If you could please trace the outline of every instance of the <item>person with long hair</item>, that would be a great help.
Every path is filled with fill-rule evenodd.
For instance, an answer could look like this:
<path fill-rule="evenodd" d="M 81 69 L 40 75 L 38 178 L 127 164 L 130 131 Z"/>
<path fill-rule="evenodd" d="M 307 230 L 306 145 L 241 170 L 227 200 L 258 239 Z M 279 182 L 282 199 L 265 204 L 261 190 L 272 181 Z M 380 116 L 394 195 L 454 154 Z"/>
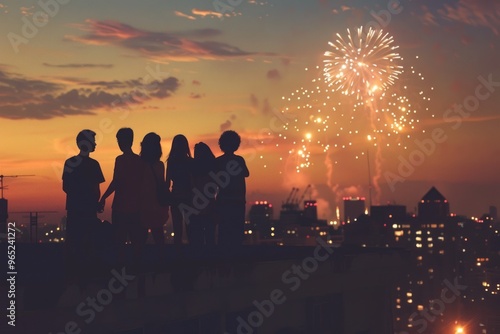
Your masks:
<path fill-rule="evenodd" d="M 164 236 L 163 227 L 168 219 L 168 207 L 161 205 L 158 199 L 158 194 L 157 190 L 165 181 L 164 177 L 165 173 L 164 163 L 160 159 L 162 155 L 161 142 L 160 136 L 155 133 L 151 132 L 144 137 L 141 143 L 141 149 L 140 156 L 145 164 L 143 172 L 143 180 L 141 189 L 140 220 L 144 227 L 151 232 L 155 244 L 164 244 Z M 146 241 L 147 233 L 144 238 L 144 242 Z"/>
<path fill-rule="evenodd" d="M 174 234 L 174 244 L 178 245 L 182 244 L 184 218 L 184 213 L 181 209 L 181 204 L 190 205 L 193 187 L 192 178 L 192 168 L 193 162 L 187 138 L 183 134 L 178 134 L 173 139 L 170 152 L 167 161 L 166 181 L 171 190 L 172 202 L 170 207 Z"/>
<path fill-rule="evenodd" d="M 197 209 L 194 214 L 190 215 L 187 227 L 189 242 L 195 246 L 215 246 L 215 228 L 216 224 L 215 203 L 215 197 L 217 190 L 216 184 L 210 174 L 215 171 L 215 156 L 208 145 L 202 142 L 198 142 L 194 147 L 193 183 L 194 187 L 198 192 L 203 194 L 205 198 L 201 205 L 191 204 Z"/>

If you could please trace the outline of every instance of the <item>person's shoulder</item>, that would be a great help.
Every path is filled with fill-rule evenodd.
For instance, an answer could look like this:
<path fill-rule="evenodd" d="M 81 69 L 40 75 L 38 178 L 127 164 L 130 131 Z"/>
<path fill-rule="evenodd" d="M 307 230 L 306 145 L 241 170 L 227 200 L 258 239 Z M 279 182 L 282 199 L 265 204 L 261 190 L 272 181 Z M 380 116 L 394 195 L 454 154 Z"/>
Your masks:
<path fill-rule="evenodd" d="M 68 164 L 72 164 L 79 159 L 79 156 L 77 155 L 70 157 L 65 160 L 65 165 Z"/>
<path fill-rule="evenodd" d="M 238 155 L 234 155 L 234 156 L 236 159 L 245 161 L 245 160 L 242 156 Z"/>
<path fill-rule="evenodd" d="M 81 157 L 80 158 L 77 154 L 76 156 L 73 156 L 65 160 L 64 164 L 63 173 L 63 177 L 66 177 L 74 171 L 82 162 Z"/>
<path fill-rule="evenodd" d="M 99 165 L 99 162 L 97 160 L 90 157 L 86 158 L 89 159 L 87 160 L 93 164 Z"/>
<path fill-rule="evenodd" d="M 227 161 L 227 156 L 224 154 L 215 158 L 215 164 L 218 165 L 222 164 Z"/>
<path fill-rule="evenodd" d="M 116 157 L 116 161 L 136 161 L 141 160 L 142 162 L 142 158 L 137 154 L 135 153 L 125 154 L 125 153 Z"/>

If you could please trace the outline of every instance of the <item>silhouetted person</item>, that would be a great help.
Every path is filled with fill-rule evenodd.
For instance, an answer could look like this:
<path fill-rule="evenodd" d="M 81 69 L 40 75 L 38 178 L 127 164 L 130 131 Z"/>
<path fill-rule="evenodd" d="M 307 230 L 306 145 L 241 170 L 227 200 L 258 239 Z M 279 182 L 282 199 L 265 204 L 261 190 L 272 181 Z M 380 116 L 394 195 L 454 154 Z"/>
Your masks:
<path fill-rule="evenodd" d="M 89 258 L 92 245 L 92 233 L 96 230 L 97 220 L 97 213 L 100 209 L 98 203 L 100 195 L 100 183 L 105 181 L 100 165 L 97 161 L 89 157 L 89 154 L 94 151 L 96 146 L 95 137 L 96 133 L 90 130 L 83 130 L 76 136 L 76 142 L 80 151 L 79 154 L 70 158 L 65 161 L 62 178 L 63 182 L 63 189 L 66 194 L 67 226 L 66 229 L 66 246 L 68 266 L 70 273 L 80 276 L 86 274 L 89 269 L 91 259 Z"/>
<path fill-rule="evenodd" d="M 190 215 L 187 224 L 188 239 L 190 244 L 196 246 L 211 246 L 215 245 L 215 197 L 217 189 L 217 185 L 214 180 L 209 174 L 215 172 L 215 156 L 207 144 L 200 142 L 194 146 L 194 162 L 192 174 L 193 176 L 193 185 L 198 196 L 194 197 L 191 206 L 197 212 Z"/>
<path fill-rule="evenodd" d="M 241 137 L 234 131 L 230 130 L 222 133 L 219 139 L 219 147 L 225 154 L 216 158 L 216 172 L 215 177 L 219 186 L 216 201 L 219 217 L 218 240 L 218 244 L 224 246 L 237 246 L 242 244 L 244 236 L 245 206 L 246 202 L 246 189 L 245 178 L 249 176 L 249 171 L 243 158 L 233 153 L 239 148 L 241 141 Z"/>
<path fill-rule="evenodd" d="M 192 181 L 192 169 L 193 159 L 191 155 L 187 138 L 183 135 L 179 134 L 173 138 L 171 149 L 167 161 L 166 183 L 171 187 L 172 201 L 170 208 L 172 217 L 172 221 L 174 233 L 174 244 L 178 245 L 182 244 L 183 225 L 185 219 L 184 214 L 180 208 L 181 204 L 187 205 L 191 204 L 193 186 Z"/>
<path fill-rule="evenodd" d="M 161 142 L 160 136 L 155 133 L 148 133 L 143 139 L 141 143 L 141 149 L 140 156 L 144 164 L 142 181 L 140 195 L 140 221 L 145 228 L 151 231 L 155 244 L 164 244 L 164 234 L 163 227 L 168 219 L 168 206 L 161 206 L 158 199 L 157 188 L 165 183 L 164 174 L 165 176 L 165 168 L 163 163 L 160 159 L 162 155 Z M 144 242 L 147 237 L 146 234 Z"/>
<path fill-rule="evenodd" d="M 116 157 L 114 168 L 113 178 L 107 189 L 102 196 L 100 202 L 100 206 L 104 209 L 105 201 L 114 191 L 114 196 L 112 206 L 112 218 L 113 236 L 118 252 L 118 261 L 123 263 L 125 254 L 125 245 L 129 238 L 134 250 L 135 261 L 139 259 L 143 241 L 147 232 L 141 223 L 139 210 L 141 186 L 144 167 L 141 157 L 132 151 L 132 147 L 134 136 L 132 128 L 120 128 L 116 134 L 118 145 L 123 154 Z"/>

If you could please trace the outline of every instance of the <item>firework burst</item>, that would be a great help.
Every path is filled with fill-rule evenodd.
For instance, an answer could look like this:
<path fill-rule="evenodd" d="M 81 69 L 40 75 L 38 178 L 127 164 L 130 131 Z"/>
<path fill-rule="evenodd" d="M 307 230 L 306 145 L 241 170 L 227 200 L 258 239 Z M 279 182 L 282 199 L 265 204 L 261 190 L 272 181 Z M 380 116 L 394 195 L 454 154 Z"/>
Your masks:
<path fill-rule="evenodd" d="M 346 38 L 337 33 L 337 41 L 328 43 L 335 50 L 325 52 L 323 66 L 318 65 L 312 70 L 305 68 L 312 76 L 308 84 L 282 97 L 283 106 L 281 112 L 287 121 L 279 135 L 280 147 L 288 147 L 279 158 L 297 173 L 314 165 L 315 158 L 333 152 L 344 151 L 348 154 L 336 154 L 331 163 L 338 164 L 338 159 L 353 158 L 357 160 L 364 156 L 370 147 L 374 147 L 376 152 L 375 159 L 376 165 L 380 167 L 383 147 L 391 147 L 392 155 L 400 149 L 405 150 L 412 147 L 410 137 L 419 132 L 417 125 L 422 114 L 428 112 L 430 98 L 428 92 L 429 87 L 424 78 L 411 64 L 403 67 L 403 59 L 396 51 L 393 38 L 380 30 L 369 29 L 366 33 L 359 27 L 353 35 L 348 28 Z"/>
<path fill-rule="evenodd" d="M 355 34 L 351 34 L 351 30 L 347 29 L 347 36 L 344 37 L 338 33 L 336 41 L 327 43 L 334 49 L 325 52 L 324 68 L 323 69 L 325 80 L 329 86 L 335 91 L 339 91 L 345 95 L 354 95 L 359 99 L 363 99 L 369 96 L 373 96 L 384 90 L 389 86 L 393 84 L 402 70 L 402 66 L 397 64 L 402 59 L 396 51 L 398 46 L 393 45 L 393 37 L 381 30 L 375 30 L 370 28 L 365 32 L 361 26 L 357 29 Z"/>

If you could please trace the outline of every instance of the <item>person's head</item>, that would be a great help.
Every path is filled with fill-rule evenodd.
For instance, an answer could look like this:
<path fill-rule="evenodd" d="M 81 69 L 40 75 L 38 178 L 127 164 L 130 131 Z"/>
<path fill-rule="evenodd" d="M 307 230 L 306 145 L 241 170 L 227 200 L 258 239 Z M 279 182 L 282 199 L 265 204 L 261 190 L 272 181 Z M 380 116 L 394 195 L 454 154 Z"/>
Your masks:
<path fill-rule="evenodd" d="M 174 158 L 175 159 L 191 157 L 190 149 L 189 146 L 187 138 L 183 135 L 182 134 L 178 134 L 173 138 L 171 148 L 168 159 Z"/>
<path fill-rule="evenodd" d="M 76 138 L 77 147 L 79 148 L 80 152 L 80 154 L 87 155 L 95 150 L 96 144 L 95 138 L 96 134 L 95 132 L 91 130 L 86 129 L 79 132 Z"/>
<path fill-rule="evenodd" d="M 134 134 L 132 129 L 130 128 L 122 128 L 117 131 L 116 136 L 120 150 L 124 152 L 124 151 L 129 150 L 131 149 L 133 142 Z"/>
<path fill-rule="evenodd" d="M 195 171 L 200 174 L 207 173 L 214 168 L 215 160 L 215 156 L 208 145 L 202 142 L 195 144 L 194 151 Z"/>
<path fill-rule="evenodd" d="M 211 159 L 215 159 L 215 156 L 208 145 L 207 144 L 203 142 L 198 142 L 194 147 L 194 159 L 197 160 L 204 161 L 208 161 Z"/>
<path fill-rule="evenodd" d="M 241 140 L 240 136 L 236 132 L 232 130 L 228 130 L 228 131 L 223 132 L 220 137 L 218 143 L 221 150 L 225 153 L 233 153 L 239 148 L 241 141 Z"/>
<path fill-rule="evenodd" d="M 146 134 L 141 143 L 141 150 L 140 155 L 143 160 L 149 163 L 153 163 L 160 160 L 162 154 L 161 143 L 161 139 L 159 135 L 153 132 Z"/>

